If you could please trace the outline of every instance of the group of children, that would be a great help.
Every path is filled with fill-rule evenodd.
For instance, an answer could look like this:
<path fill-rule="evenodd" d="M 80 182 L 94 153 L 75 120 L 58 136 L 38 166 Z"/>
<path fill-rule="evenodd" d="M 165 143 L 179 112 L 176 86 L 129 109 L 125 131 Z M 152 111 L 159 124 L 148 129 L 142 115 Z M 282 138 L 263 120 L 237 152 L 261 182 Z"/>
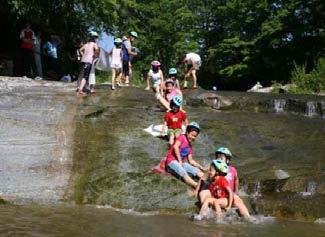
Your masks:
<path fill-rule="evenodd" d="M 122 75 L 125 79 L 124 83 L 129 86 L 129 79 L 131 67 L 131 63 L 132 57 L 137 56 L 138 52 L 136 48 L 132 47 L 131 43 L 135 40 L 138 36 L 137 32 L 131 31 L 127 37 L 119 38 L 114 39 L 114 47 L 107 53 L 110 58 L 110 67 L 112 71 L 112 84 L 111 89 L 115 90 L 117 85 L 118 86 L 121 82 Z M 90 37 L 87 43 L 82 46 L 79 50 L 81 57 L 81 62 L 83 70 L 83 75 L 80 83 L 79 83 L 77 91 L 79 95 L 85 95 L 85 87 L 88 83 L 90 88 L 90 93 L 95 93 L 94 85 L 89 81 L 90 72 L 93 65 L 94 61 L 99 55 L 99 48 L 97 44 L 98 34 L 95 32 L 91 32 Z"/>
<path fill-rule="evenodd" d="M 213 207 L 215 210 L 217 221 L 221 220 L 222 209 L 228 211 L 232 206 L 237 207 L 239 212 L 244 218 L 249 220 L 250 215 L 244 203 L 237 194 L 239 189 L 239 181 L 236 168 L 230 165 L 232 155 L 228 148 L 222 147 L 216 149 L 214 158 L 213 158 L 209 169 L 198 162 L 193 158 L 193 151 L 192 144 L 199 134 L 201 130 L 200 126 L 195 122 L 189 123 L 185 112 L 182 108 L 183 99 L 176 76 L 177 71 L 174 67 L 169 70 L 169 75 L 166 81 L 163 80 L 163 75 L 160 69 L 160 63 L 153 60 L 151 69 L 148 74 L 148 80 L 146 89 L 150 89 L 149 80 L 152 80 L 152 88 L 157 98 L 167 110 L 164 116 L 164 123 L 161 134 L 163 136 L 168 136 L 169 148 L 166 158 L 163 159 L 160 166 L 173 175 L 181 179 L 188 185 L 195 189 L 195 194 L 201 205 L 201 209 L 197 219 L 202 219 L 205 215 L 209 207 Z M 182 131 L 182 126 L 185 127 L 185 135 Z"/>

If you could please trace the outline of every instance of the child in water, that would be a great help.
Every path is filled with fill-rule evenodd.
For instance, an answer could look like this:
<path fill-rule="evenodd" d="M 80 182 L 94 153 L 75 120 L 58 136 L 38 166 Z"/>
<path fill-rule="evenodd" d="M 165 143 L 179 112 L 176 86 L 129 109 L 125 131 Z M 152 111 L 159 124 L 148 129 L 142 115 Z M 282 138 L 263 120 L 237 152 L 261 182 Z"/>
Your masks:
<path fill-rule="evenodd" d="M 162 135 L 166 134 L 165 133 L 166 127 L 168 128 L 167 134 L 169 137 L 169 144 L 170 146 L 174 144 L 176 138 L 181 134 L 182 134 L 182 125 L 184 123 L 186 127 L 188 124 L 188 122 L 186 114 L 182 111 L 180 109 L 181 106 L 183 101 L 181 96 L 174 96 L 171 101 L 170 104 L 171 111 L 166 112 L 164 119 L 164 125 L 162 129 Z"/>
<path fill-rule="evenodd" d="M 228 171 L 228 167 L 225 161 L 221 160 L 213 160 L 210 166 L 209 175 L 210 182 L 209 186 L 209 190 L 211 194 L 212 198 L 206 198 L 201 208 L 200 213 L 201 218 L 205 214 L 209 207 L 209 206 L 213 206 L 215 209 L 217 221 L 220 222 L 222 213 L 222 207 L 227 212 L 232 206 L 236 206 L 238 208 L 239 212 L 246 220 L 250 220 L 250 215 L 246 207 L 241 198 L 237 195 L 233 193 L 225 176 L 227 175 Z"/>
<path fill-rule="evenodd" d="M 220 147 L 215 150 L 215 159 L 219 159 L 225 161 L 228 166 L 228 172 L 225 178 L 226 178 L 228 182 L 230 187 L 234 193 L 238 193 L 239 189 L 239 179 L 238 177 L 236 168 L 230 165 L 230 161 L 232 157 L 232 154 L 228 148 L 224 147 Z M 206 198 L 211 198 L 211 194 L 209 190 L 209 187 L 210 181 L 206 175 L 205 175 L 200 179 L 199 184 L 196 190 L 196 195 L 198 198 L 201 204 L 203 204 Z"/>
<path fill-rule="evenodd" d="M 203 175 L 203 171 L 207 170 L 201 165 L 193 159 L 192 150 L 192 143 L 196 138 L 200 132 L 200 126 L 196 122 L 192 122 L 187 126 L 185 135 L 182 134 L 177 137 L 175 142 L 170 149 L 167 155 L 166 160 L 166 167 L 168 172 L 175 173 L 183 179 L 185 183 L 196 189 L 197 182 L 192 179 L 189 174 L 195 177 L 201 178 Z"/>

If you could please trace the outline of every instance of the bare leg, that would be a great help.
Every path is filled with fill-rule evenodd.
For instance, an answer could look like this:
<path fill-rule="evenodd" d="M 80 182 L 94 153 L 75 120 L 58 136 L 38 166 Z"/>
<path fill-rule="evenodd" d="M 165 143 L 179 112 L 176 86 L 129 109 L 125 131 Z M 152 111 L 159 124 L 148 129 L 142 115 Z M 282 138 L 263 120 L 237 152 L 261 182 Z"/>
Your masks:
<path fill-rule="evenodd" d="M 116 69 L 112 68 L 112 89 L 115 89 L 115 83 L 116 73 Z"/>
<path fill-rule="evenodd" d="M 210 190 L 201 190 L 203 191 L 199 192 L 199 199 L 201 204 L 203 204 L 207 198 L 212 198 L 211 195 Z"/>
<path fill-rule="evenodd" d="M 191 72 L 191 73 L 193 80 L 193 86 L 192 84 L 193 88 L 195 88 L 197 87 L 197 82 L 196 71 L 194 68 Z"/>
<path fill-rule="evenodd" d="M 175 136 L 172 132 L 169 137 L 169 144 L 172 146 L 174 144 Z"/>
<path fill-rule="evenodd" d="M 163 97 L 160 95 L 157 97 L 157 100 L 167 109 L 165 110 L 170 110 L 170 105 L 168 101 Z"/>
<path fill-rule="evenodd" d="M 196 188 L 197 184 L 198 183 L 194 181 L 189 175 L 185 175 L 183 178 L 184 182 L 189 185 L 193 187 L 194 188 Z"/>
<path fill-rule="evenodd" d="M 238 209 L 241 215 L 245 218 L 250 217 L 250 215 L 248 210 L 241 198 L 237 195 L 235 193 L 234 198 L 234 204 Z"/>
<path fill-rule="evenodd" d="M 79 92 L 83 92 L 83 89 L 86 83 L 86 80 L 83 78 L 80 83 L 79 90 Z"/>

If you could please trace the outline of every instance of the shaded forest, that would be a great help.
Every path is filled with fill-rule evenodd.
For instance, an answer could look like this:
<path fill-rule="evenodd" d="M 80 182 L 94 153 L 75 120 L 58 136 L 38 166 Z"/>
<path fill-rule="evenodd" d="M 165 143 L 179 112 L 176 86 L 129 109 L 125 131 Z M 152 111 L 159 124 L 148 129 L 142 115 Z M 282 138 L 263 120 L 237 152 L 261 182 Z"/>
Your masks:
<path fill-rule="evenodd" d="M 1 39 L 0 56 L 15 57 L 19 41 L 19 32 L 27 21 L 32 23 L 34 31 L 41 31 L 44 38 L 53 31 L 60 35 L 64 43 L 63 48 L 62 58 L 68 62 L 67 55 L 73 44 L 73 40 L 77 37 L 85 38 L 90 28 L 106 32 L 115 36 L 120 37 L 132 29 L 140 34 L 134 45 L 142 51 L 134 66 L 138 71 L 147 70 L 151 60 L 159 60 L 162 64 L 162 69 L 166 72 L 168 68 L 177 65 L 180 57 L 190 51 L 199 53 L 204 62 L 199 75 L 199 84 L 204 87 L 210 88 L 215 85 L 223 89 L 244 90 L 259 81 L 265 86 L 269 85 L 275 81 L 283 84 L 290 82 L 293 69 L 299 65 L 303 66 L 305 73 L 312 72 L 316 68 L 320 58 L 324 56 L 325 36 L 325 2 L 320 0 L 167 0 L 156 1 L 142 0 L 63 0 L 0 0 L 1 5 L 0 14 Z"/>

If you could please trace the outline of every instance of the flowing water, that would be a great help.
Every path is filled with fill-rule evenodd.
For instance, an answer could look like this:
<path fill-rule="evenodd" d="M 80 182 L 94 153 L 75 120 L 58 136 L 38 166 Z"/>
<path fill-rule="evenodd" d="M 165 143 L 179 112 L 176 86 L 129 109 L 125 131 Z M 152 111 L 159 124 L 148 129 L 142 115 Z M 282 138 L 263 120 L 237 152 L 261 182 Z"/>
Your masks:
<path fill-rule="evenodd" d="M 34 237 L 38 236 L 42 237 L 53 236 L 63 237 L 80 236 L 94 236 L 98 237 L 105 236 L 165 236 L 200 236 L 204 237 L 251 236 L 263 236 L 267 237 L 271 236 L 294 237 L 298 236 L 303 237 L 313 236 L 314 237 L 322 237 L 325 233 L 325 226 L 320 224 L 316 224 L 275 220 L 271 218 L 264 218 L 261 223 L 257 224 L 216 224 L 212 222 L 194 222 L 189 219 L 188 215 L 159 215 L 131 213 L 127 214 L 105 208 L 97 208 L 93 206 L 13 206 L 1 205 L 0 210 L 1 214 L 0 219 L 0 236 L 4 237 L 11 236 L 30 236 Z"/>
<path fill-rule="evenodd" d="M 157 106 L 152 94 L 143 90 L 131 88 L 124 88 L 116 91 L 98 90 L 97 96 L 78 98 L 80 104 L 76 118 L 76 131 L 74 137 L 74 166 L 69 188 L 66 193 L 66 204 L 42 206 L 32 205 L 17 206 L 6 204 L 0 206 L 0 236 L 219 236 L 325 236 L 325 224 L 314 224 L 315 219 L 325 217 L 325 167 L 325 127 L 323 118 L 283 113 L 287 104 L 282 101 L 274 102 L 274 113 L 231 110 L 218 111 L 191 102 L 188 95 L 184 95 L 189 105 L 185 107 L 190 121 L 196 121 L 202 126 L 202 132 L 194 144 L 194 158 L 207 166 L 213 157 L 215 147 L 227 145 L 235 155 L 232 163 L 239 169 L 241 192 L 250 210 L 258 220 L 256 224 L 242 222 L 217 224 L 212 221 L 191 221 L 190 216 L 197 211 L 194 198 L 189 195 L 188 188 L 181 182 L 173 177 L 155 174 L 150 171 L 167 153 L 166 141 L 150 136 L 142 130 L 150 125 L 162 123 L 163 114 Z M 311 104 L 309 114 L 315 113 Z M 86 204 L 75 205 L 69 203 Z"/>

